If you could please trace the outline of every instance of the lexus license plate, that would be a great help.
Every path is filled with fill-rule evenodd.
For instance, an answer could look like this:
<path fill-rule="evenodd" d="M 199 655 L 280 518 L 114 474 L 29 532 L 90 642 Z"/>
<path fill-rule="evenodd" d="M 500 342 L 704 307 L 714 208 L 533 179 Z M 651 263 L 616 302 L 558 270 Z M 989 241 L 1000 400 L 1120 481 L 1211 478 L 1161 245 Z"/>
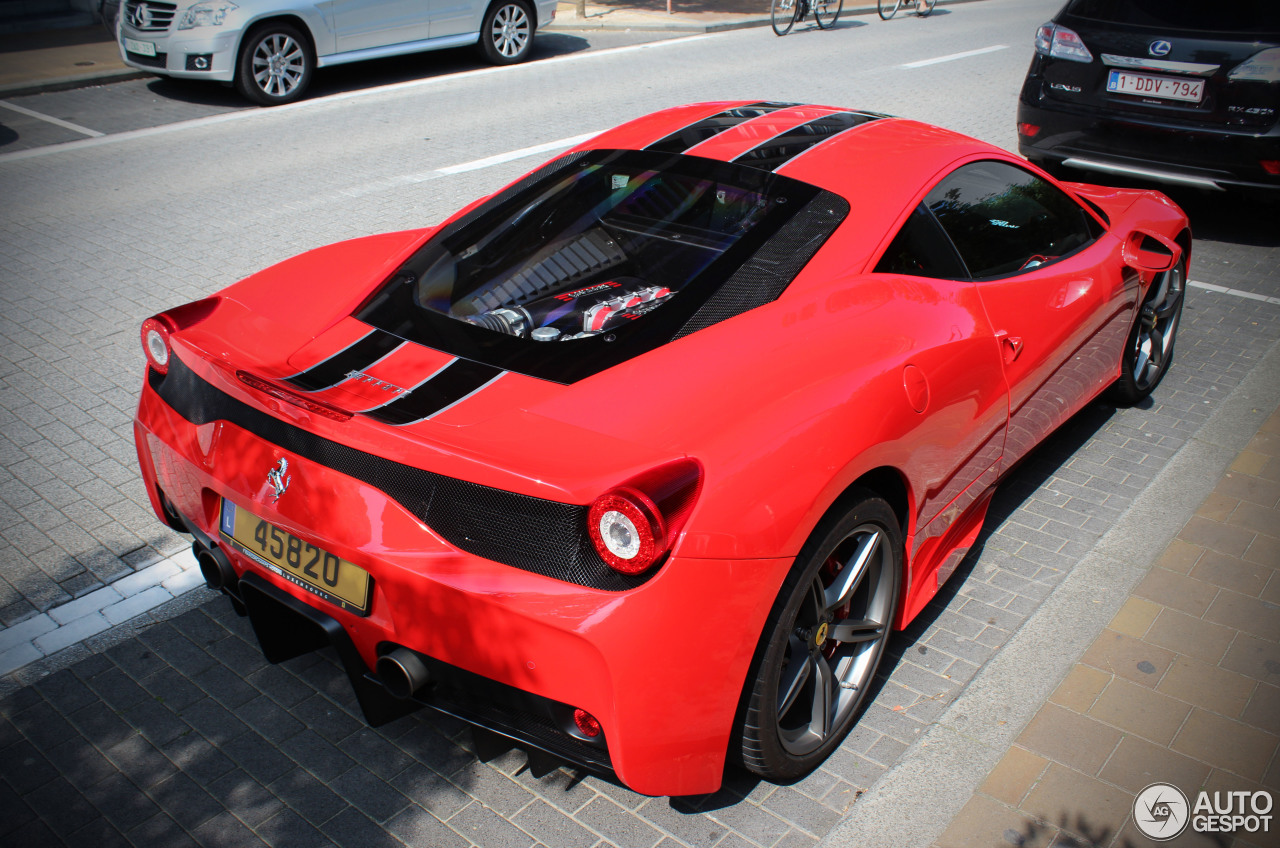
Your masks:
<path fill-rule="evenodd" d="M 1116 70 L 1111 70 L 1108 76 L 1107 90 L 1112 93 L 1151 97 L 1162 99 L 1197 103 L 1202 101 L 1205 83 L 1203 79 L 1189 79 L 1139 74 Z"/>

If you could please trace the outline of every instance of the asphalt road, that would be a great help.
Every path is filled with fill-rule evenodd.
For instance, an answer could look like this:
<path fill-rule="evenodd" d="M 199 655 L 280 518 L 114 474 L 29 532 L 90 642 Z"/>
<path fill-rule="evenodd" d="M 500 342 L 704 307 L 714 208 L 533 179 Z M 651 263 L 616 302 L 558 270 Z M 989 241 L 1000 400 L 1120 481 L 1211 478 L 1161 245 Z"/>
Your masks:
<path fill-rule="evenodd" d="M 700 100 L 757 99 L 834 103 L 922 119 L 1013 148 L 1016 99 L 1037 25 L 1056 12 L 1059 0 L 988 0 L 939 8 L 930 18 L 853 18 L 826 32 L 802 29 L 781 40 L 765 28 L 678 39 L 636 34 L 563 34 L 527 65 L 491 70 L 458 55 L 414 59 L 412 66 L 357 66 L 319 82 L 312 99 L 281 109 L 249 109 L 222 90 L 152 80 L 20 99 L 25 107 L 101 134 L 93 138 L 54 124 L 20 127 L 24 148 L 0 147 L 0 577 L 0 625 L 13 628 L 184 546 L 151 515 L 134 466 L 130 419 L 143 364 L 136 328 L 147 315 L 208 294 L 275 261 L 339 239 L 429 224 L 517 177 L 575 139 L 665 106 Z M 502 834 L 539 832 L 537 818 L 565 817 L 564 831 L 621 844 L 813 844 L 908 747 L 912 739 L 1038 605 L 1073 564 L 1277 340 L 1280 309 L 1260 298 L 1280 296 L 1280 241 L 1266 210 L 1231 198 L 1182 195 L 1197 233 L 1191 278 L 1232 292 L 1190 291 L 1175 369 L 1147 409 L 1085 412 L 1001 491 L 982 556 L 912 632 L 893 658 L 893 676 L 844 750 L 801 788 L 741 785 L 685 811 L 592 782 L 572 785 L 573 807 L 549 797 L 503 761 L 492 767 L 467 758 L 428 765 L 450 779 L 450 808 L 432 812 L 476 844 L 504 844 Z M 217 748 L 222 736 L 193 722 L 202 693 L 240 693 L 228 680 L 252 673 L 255 687 L 240 705 L 284 703 L 276 677 L 241 653 L 235 663 L 209 649 L 195 669 L 170 648 L 217 631 L 219 640 L 244 640 L 234 620 L 210 606 L 199 628 L 163 625 L 94 660 L 83 676 L 160 675 L 192 698 L 183 720 Z M 332 775 L 335 792 L 350 782 L 349 806 L 304 818 L 334 841 L 362 844 L 342 827 L 349 809 L 388 831 L 430 793 L 401 784 L 408 741 L 343 727 L 343 770 Z M 314 712 L 304 731 L 281 720 L 238 729 L 219 752 L 238 769 L 205 777 L 169 751 L 183 736 L 151 741 L 168 757 L 157 781 L 187 780 L 222 798 L 209 784 L 235 776 L 240 790 L 274 800 L 258 818 L 237 807 L 238 823 L 260 837 L 290 801 L 275 766 L 254 770 L 275 744 L 301 764 L 296 742 L 322 725 Z M 326 682 L 310 667 L 285 669 L 296 703 L 333 705 Z M 183 819 L 176 804 L 167 825 L 194 835 L 209 822 Z M 133 831 L 112 820 L 133 842 L 157 844 L 159 831 Z M 416 724 L 399 730 L 407 738 L 435 734 Z M 141 653 L 164 667 L 127 665 Z M 713 840 L 681 835 L 698 826 Z M 386 750 L 399 759 L 380 761 L 369 752 Z M 1094 498 L 1083 513 L 1075 498 Z"/>

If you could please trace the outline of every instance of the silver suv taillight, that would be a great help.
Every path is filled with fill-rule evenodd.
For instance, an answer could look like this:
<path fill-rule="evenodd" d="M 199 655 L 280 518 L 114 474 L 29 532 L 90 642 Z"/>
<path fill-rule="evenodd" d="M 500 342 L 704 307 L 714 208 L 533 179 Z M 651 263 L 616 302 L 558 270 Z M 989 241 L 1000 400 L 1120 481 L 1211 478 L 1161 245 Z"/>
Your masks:
<path fill-rule="evenodd" d="M 1086 63 L 1092 62 L 1093 56 L 1078 35 L 1070 29 L 1047 22 L 1038 29 L 1035 39 L 1035 48 L 1037 53 L 1055 58 Z"/>

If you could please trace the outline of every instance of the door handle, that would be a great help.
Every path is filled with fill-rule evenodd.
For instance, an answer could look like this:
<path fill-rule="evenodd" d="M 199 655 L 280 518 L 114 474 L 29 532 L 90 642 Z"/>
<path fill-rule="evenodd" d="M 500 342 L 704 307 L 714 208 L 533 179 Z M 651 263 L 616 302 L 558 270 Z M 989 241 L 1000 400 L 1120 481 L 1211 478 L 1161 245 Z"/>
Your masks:
<path fill-rule="evenodd" d="M 1005 364 L 1011 364 L 1019 357 L 1023 347 L 1023 339 L 1020 337 L 1009 336 L 1006 331 L 1000 331 L 995 334 L 1000 342 L 1003 359 Z"/>

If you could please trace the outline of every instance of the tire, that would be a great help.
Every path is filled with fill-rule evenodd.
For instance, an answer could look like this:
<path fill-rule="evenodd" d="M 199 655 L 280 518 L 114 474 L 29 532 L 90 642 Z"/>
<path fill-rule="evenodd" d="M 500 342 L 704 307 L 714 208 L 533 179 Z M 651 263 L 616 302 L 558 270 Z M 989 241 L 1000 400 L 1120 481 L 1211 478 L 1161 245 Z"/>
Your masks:
<path fill-rule="evenodd" d="M 531 7 L 518 0 L 497 0 L 487 11 L 482 24 L 478 46 L 483 57 L 489 62 L 496 65 L 507 65 L 519 63 L 527 59 L 531 51 L 535 24 Z"/>
<path fill-rule="evenodd" d="M 798 0 L 772 0 L 771 7 L 771 22 L 773 30 L 777 36 L 784 36 L 790 31 L 796 21 L 799 9 Z"/>
<path fill-rule="evenodd" d="M 936 0 L 917 0 L 916 11 L 918 16 L 923 17 L 928 16 L 933 10 L 936 4 Z"/>
<path fill-rule="evenodd" d="M 894 17 L 900 5 L 901 0 L 878 0 L 877 9 L 879 16 L 884 20 L 888 20 Z"/>
<path fill-rule="evenodd" d="M 1186 282 L 1186 263 L 1184 258 L 1173 268 L 1158 275 L 1152 285 L 1127 340 L 1121 359 L 1121 377 L 1109 388 L 1109 398 L 1119 406 L 1131 406 L 1147 398 L 1159 384 L 1167 372 L 1173 358 L 1174 346 L 1184 298 Z"/>
<path fill-rule="evenodd" d="M 261 105 L 272 106 L 290 103 L 301 98 L 309 86 L 315 65 L 315 58 L 308 38 L 295 26 L 285 23 L 271 23 L 251 31 L 244 39 L 238 60 L 235 87 L 245 97 Z"/>
<path fill-rule="evenodd" d="M 819 28 L 828 29 L 835 25 L 842 10 L 843 0 L 812 0 L 815 17 Z"/>
<path fill-rule="evenodd" d="M 903 542 L 896 515 L 885 501 L 864 491 L 854 505 L 836 520 L 823 522 L 801 551 L 775 603 L 744 687 L 744 702 L 737 731 L 744 767 L 770 781 L 788 781 L 806 774 L 822 762 L 845 738 L 860 712 L 880 662 L 897 607 L 902 568 Z"/>

